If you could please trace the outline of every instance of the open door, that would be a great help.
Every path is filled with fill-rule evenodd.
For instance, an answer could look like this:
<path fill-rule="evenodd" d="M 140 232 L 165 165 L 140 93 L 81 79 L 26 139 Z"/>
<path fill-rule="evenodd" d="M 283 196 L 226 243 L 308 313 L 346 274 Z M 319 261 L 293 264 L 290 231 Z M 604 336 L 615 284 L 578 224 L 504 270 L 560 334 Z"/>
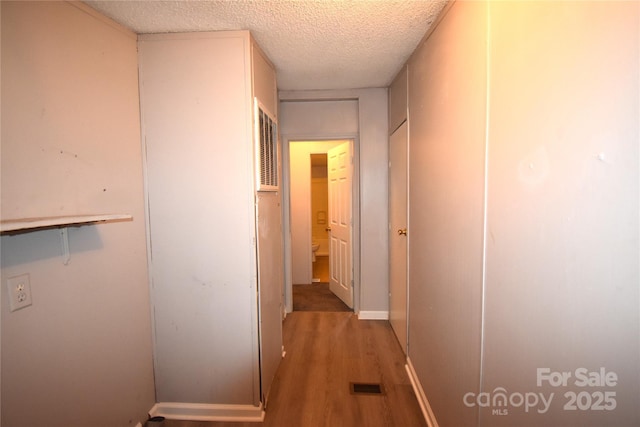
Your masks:
<path fill-rule="evenodd" d="M 389 230 L 390 268 L 390 323 L 405 354 L 407 354 L 408 329 L 407 324 L 407 248 L 408 244 L 407 239 L 407 166 L 408 160 L 407 155 L 408 151 L 407 142 L 407 123 L 405 122 L 390 136 L 389 149 L 390 164 L 389 175 L 389 218 L 390 226 Z"/>
<path fill-rule="evenodd" d="M 351 202 L 352 180 L 352 159 L 351 140 L 329 150 L 327 154 L 329 206 L 330 276 L 330 289 L 337 296 L 349 307 L 353 308 L 352 236 L 352 207 Z"/>

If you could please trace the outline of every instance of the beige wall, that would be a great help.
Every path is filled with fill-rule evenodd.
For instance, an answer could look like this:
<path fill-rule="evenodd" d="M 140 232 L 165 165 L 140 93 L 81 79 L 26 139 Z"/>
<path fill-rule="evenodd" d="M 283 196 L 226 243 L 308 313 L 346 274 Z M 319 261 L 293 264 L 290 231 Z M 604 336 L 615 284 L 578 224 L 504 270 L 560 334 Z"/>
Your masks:
<path fill-rule="evenodd" d="M 328 175 L 326 166 L 313 166 L 311 172 L 311 206 L 312 240 L 328 240 L 328 233 L 327 229 L 328 225 Z M 323 247 L 323 250 L 328 249 Z"/>
<path fill-rule="evenodd" d="M 461 406 L 464 393 L 478 390 L 480 366 L 483 228 L 483 199 L 485 88 L 485 17 L 483 4 L 475 2 L 457 2 L 434 33 L 414 55 L 408 65 L 409 143 L 409 356 L 441 426 L 473 426 L 476 422 L 476 410 Z"/>
<path fill-rule="evenodd" d="M 508 390 L 530 389 L 558 395 L 551 407 L 548 425 L 631 426 L 640 424 L 637 398 L 640 394 L 639 241 L 639 164 L 640 15 L 638 2 L 600 2 L 541 4 L 491 2 L 489 13 L 490 35 L 490 113 L 488 124 L 487 225 L 483 388 L 491 390 L 500 385 Z M 571 392 L 616 392 L 617 407 L 612 411 L 563 411 L 564 393 Z M 597 372 L 602 367 L 617 374 L 619 381 L 616 386 L 587 388 L 573 385 L 578 367 Z M 536 368 L 573 372 L 567 387 L 536 387 Z M 539 425 L 539 417 L 514 410 L 513 420 L 524 426 Z M 481 411 L 483 425 L 512 426 L 505 417 L 498 420 Z"/>
<path fill-rule="evenodd" d="M 409 357 L 440 426 L 637 426 L 640 421 L 637 398 L 640 393 L 639 244 L 639 183 L 640 5 L 636 2 L 456 2 L 409 62 L 410 191 L 410 288 Z M 618 380 L 607 385 L 580 386 L 579 370 L 615 372 Z M 533 406 L 493 406 L 493 397 L 525 393 Z M 538 368 L 570 373 L 566 385 L 538 382 Z M 591 407 L 571 410 L 571 393 L 582 394 L 582 404 L 609 395 L 602 411 Z M 491 405 L 481 407 L 476 399 L 480 392 L 488 393 Z M 546 410 L 539 395 L 552 399 Z"/>
<path fill-rule="evenodd" d="M 64 266 L 58 229 L 2 236 L 2 426 L 132 426 L 144 420 L 154 401 L 148 279 L 147 275 L 137 75 L 136 36 L 96 15 L 83 6 L 60 2 L 2 2 L 2 220 L 34 216 L 100 213 L 132 213 L 133 221 L 69 228 L 70 263 Z M 25 273 L 30 275 L 33 305 L 10 314 L 6 296 L 6 278 Z"/>

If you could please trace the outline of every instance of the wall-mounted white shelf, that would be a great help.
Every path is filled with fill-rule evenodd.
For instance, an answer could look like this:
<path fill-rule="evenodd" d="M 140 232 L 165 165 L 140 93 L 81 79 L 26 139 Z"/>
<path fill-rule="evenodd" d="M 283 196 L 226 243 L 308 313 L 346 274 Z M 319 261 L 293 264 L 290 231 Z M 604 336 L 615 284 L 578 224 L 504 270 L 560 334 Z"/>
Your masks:
<path fill-rule="evenodd" d="M 24 218 L 0 221 L 0 232 L 5 233 L 5 232 L 26 231 L 33 229 L 56 227 L 81 226 L 100 222 L 123 221 L 132 220 L 132 215 L 128 214 L 99 214 L 97 215 L 83 215 L 44 217 Z"/>

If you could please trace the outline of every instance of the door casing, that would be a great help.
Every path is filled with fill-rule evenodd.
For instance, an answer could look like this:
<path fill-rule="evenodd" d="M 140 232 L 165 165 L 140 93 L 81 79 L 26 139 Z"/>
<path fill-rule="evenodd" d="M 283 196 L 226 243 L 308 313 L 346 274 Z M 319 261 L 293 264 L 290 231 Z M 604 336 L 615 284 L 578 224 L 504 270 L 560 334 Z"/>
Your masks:
<path fill-rule="evenodd" d="M 357 134 L 340 134 L 329 137 L 322 134 L 301 135 L 289 134 L 281 134 L 283 146 L 282 154 L 283 158 L 282 184 L 283 204 L 283 228 L 285 237 L 284 242 L 285 279 L 284 298 L 284 314 L 293 312 L 292 284 L 292 255 L 291 232 L 291 205 L 290 144 L 296 142 L 310 142 L 319 141 L 323 142 L 337 140 L 352 140 L 352 155 L 353 159 L 351 199 L 352 203 L 352 247 L 353 293 L 353 312 L 358 313 L 360 305 L 360 241 L 359 164 L 359 140 Z"/>

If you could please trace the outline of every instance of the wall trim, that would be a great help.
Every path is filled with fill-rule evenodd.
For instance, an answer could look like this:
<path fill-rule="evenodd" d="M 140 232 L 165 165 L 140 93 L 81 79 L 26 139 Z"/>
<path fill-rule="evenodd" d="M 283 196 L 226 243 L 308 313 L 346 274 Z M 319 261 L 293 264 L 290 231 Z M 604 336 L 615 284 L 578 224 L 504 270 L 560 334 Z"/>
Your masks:
<path fill-rule="evenodd" d="M 264 422 L 265 412 L 261 403 L 259 406 L 247 405 L 186 403 L 178 402 L 161 402 L 155 404 L 149 412 L 149 417 L 161 416 L 167 419 L 175 419 L 193 421 L 214 421 L 237 422 Z"/>
<path fill-rule="evenodd" d="M 361 320 L 389 320 L 389 312 L 387 311 L 367 311 L 361 310 L 358 314 L 358 319 Z"/>
<path fill-rule="evenodd" d="M 439 427 L 438 423 L 427 399 L 421 384 L 416 373 L 411 361 L 409 357 L 407 357 L 407 363 L 405 366 L 407 372 L 412 386 L 426 422 L 429 427 Z"/>

